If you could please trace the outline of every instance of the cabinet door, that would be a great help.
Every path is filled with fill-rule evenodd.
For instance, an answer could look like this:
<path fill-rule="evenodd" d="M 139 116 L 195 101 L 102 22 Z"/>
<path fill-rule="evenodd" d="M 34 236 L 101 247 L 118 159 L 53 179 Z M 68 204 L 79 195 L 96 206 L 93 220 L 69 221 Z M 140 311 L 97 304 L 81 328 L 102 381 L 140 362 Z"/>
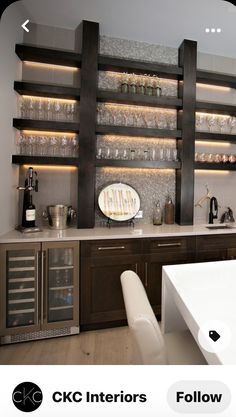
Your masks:
<path fill-rule="evenodd" d="M 202 262 L 217 261 L 226 260 L 228 256 L 228 248 L 232 247 L 236 247 L 236 240 L 234 236 L 228 235 L 206 235 L 204 236 L 197 236 L 196 240 L 197 244 L 197 261 Z"/>
<path fill-rule="evenodd" d="M 156 315 L 160 317 L 161 311 L 162 276 L 162 267 L 165 265 L 181 264 L 182 263 L 194 262 L 195 258 L 195 239 L 191 237 L 176 237 L 174 238 L 170 238 L 150 239 L 145 242 L 145 246 L 149 254 L 146 255 L 144 266 L 144 277 L 143 281 L 149 300 Z"/>
<path fill-rule="evenodd" d="M 39 330 L 40 326 L 39 317 L 38 295 L 40 286 L 39 275 L 40 244 L 31 244 L 24 243 L 23 249 L 21 244 L 16 244 L 0 245 L 0 258 L 1 304 L 1 334 L 4 335 L 8 334 L 11 335 Z"/>
<path fill-rule="evenodd" d="M 79 297 L 78 293 L 79 273 L 79 242 L 53 242 L 51 243 L 42 243 L 42 280 L 43 284 L 41 290 L 41 318 L 42 328 L 46 329 L 55 328 L 66 326 L 79 325 Z"/>
<path fill-rule="evenodd" d="M 120 279 L 121 273 L 126 270 L 132 270 L 139 273 L 139 259 L 137 256 L 127 255 L 123 257 L 119 256 L 95 258 L 81 258 L 81 324 L 86 328 L 96 328 L 92 326 L 98 324 L 102 327 L 108 327 L 108 322 L 111 325 L 121 320 L 125 320 L 126 316 Z"/>

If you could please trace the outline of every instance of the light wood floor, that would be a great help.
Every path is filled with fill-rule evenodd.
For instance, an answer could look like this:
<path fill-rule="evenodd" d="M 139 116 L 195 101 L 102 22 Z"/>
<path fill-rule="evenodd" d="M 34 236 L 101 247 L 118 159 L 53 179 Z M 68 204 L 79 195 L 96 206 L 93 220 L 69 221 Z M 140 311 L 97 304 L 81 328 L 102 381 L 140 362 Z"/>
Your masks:
<path fill-rule="evenodd" d="M 83 365 L 104 364 L 131 364 L 131 341 L 129 335 L 128 326 L 119 328 L 85 332 L 80 333 L 79 335 L 63 337 L 51 339 L 0 346 L 0 365 L 68 365 L 79 364 Z"/>

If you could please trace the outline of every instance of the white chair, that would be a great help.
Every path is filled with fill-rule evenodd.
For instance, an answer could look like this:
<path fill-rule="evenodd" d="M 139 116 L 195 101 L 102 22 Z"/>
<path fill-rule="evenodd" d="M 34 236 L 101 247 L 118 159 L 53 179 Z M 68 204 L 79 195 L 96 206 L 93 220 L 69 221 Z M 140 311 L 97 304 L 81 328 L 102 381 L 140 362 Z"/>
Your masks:
<path fill-rule="evenodd" d="M 155 364 L 196 365 L 207 364 L 194 339 L 189 331 L 170 333 L 162 335 L 159 325 L 147 297 L 146 292 L 140 279 L 136 273 L 128 270 L 121 274 L 121 282 L 126 312 L 129 327 L 133 342 L 133 346 L 134 350 L 133 355 L 133 363 L 140 364 Z"/>

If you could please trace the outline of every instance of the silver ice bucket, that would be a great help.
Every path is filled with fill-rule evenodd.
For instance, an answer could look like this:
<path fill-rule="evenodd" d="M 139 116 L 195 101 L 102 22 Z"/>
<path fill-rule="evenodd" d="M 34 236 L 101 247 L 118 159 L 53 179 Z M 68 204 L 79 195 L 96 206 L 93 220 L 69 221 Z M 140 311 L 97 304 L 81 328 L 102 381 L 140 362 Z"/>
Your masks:
<path fill-rule="evenodd" d="M 51 206 L 47 206 L 47 211 L 43 213 L 43 217 L 47 219 L 48 219 L 49 225 L 52 229 L 58 230 L 62 230 L 67 228 L 70 224 L 72 220 L 75 216 L 75 211 L 71 206 L 61 205 L 49 205 Z"/>

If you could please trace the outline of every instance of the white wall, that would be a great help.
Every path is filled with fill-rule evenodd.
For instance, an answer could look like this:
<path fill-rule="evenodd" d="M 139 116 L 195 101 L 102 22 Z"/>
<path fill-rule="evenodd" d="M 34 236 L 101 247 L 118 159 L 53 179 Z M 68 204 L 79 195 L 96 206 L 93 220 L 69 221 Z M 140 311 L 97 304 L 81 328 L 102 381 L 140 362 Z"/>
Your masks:
<path fill-rule="evenodd" d="M 18 193 L 16 189 L 18 181 L 18 167 L 11 165 L 11 156 L 15 151 L 14 134 L 14 130 L 12 126 L 12 118 L 17 115 L 17 105 L 16 94 L 13 88 L 14 80 L 21 79 L 21 63 L 14 52 L 16 43 L 21 43 L 23 39 L 23 29 L 20 27 L 24 20 L 20 11 L 20 7 L 16 3 L 6 9 L 0 22 L 0 113 L 0 234 L 9 231 L 15 226 L 17 219 L 17 209 Z"/>

